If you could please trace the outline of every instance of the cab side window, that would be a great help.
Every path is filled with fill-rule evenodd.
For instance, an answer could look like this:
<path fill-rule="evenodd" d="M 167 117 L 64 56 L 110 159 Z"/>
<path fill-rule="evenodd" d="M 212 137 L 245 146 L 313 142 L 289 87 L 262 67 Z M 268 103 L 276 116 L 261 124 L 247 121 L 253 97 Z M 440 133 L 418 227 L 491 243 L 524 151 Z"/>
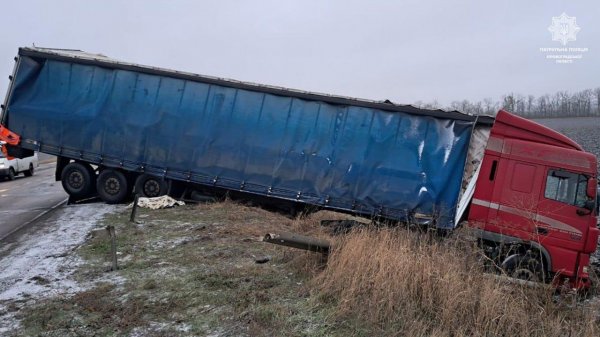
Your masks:
<path fill-rule="evenodd" d="M 547 176 L 544 196 L 547 198 L 572 205 L 582 207 L 587 199 L 586 192 L 587 182 L 588 178 L 584 175 L 558 170 L 549 170 Z"/>

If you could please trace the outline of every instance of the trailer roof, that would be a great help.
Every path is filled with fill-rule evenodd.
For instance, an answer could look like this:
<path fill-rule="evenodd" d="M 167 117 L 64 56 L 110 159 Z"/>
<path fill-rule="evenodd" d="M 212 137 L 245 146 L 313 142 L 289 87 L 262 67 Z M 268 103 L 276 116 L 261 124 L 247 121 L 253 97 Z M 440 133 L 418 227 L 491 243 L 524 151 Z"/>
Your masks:
<path fill-rule="evenodd" d="M 101 54 L 88 53 L 80 50 L 31 47 L 21 47 L 19 51 L 19 56 L 25 56 L 35 58 L 42 58 L 75 63 L 132 71 L 193 81 L 261 92 L 283 96 L 288 96 L 340 105 L 351 105 L 394 112 L 399 112 L 450 119 L 473 121 L 478 123 L 492 125 L 495 117 L 484 115 L 477 116 L 454 111 L 422 109 L 409 105 L 401 105 L 393 103 L 388 100 L 382 101 L 377 101 L 305 91 L 275 86 L 252 83 L 174 70 L 131 63 L 113 59 Z"/>

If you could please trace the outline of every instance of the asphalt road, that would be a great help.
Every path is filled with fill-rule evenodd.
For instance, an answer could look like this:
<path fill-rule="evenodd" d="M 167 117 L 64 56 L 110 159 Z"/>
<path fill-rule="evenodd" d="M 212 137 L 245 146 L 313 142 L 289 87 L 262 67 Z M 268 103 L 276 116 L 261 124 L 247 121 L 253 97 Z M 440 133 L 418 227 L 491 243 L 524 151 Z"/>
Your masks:
<path fill-rule="evenodd" d="M 40 164 L 32 177 L 17 176 L 14 181 L 0 180 L 0 240 L 28 224 L 62 202 L 68 197 L 62 188 L 61 183 L 55 181 L 54 174 L 55 162 L 50 159 L 46 156 L 40 156 Z"/>

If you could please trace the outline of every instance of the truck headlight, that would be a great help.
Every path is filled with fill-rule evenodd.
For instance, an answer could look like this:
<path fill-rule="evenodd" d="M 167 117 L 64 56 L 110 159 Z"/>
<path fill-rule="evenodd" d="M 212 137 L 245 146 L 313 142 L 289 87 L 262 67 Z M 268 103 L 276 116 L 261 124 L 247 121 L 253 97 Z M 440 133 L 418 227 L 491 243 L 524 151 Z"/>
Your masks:
<path fill-rule="evenodd" d="M 0 163 L 0 168 L 4 168 L 5 164 L 4 163 Z"/>

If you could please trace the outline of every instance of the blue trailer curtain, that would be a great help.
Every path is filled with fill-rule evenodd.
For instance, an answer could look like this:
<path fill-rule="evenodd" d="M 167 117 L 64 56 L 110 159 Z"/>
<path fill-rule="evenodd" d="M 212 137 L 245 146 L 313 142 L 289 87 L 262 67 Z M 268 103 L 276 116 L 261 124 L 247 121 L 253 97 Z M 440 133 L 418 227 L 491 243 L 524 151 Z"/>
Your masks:
<path fill-rule="evenodd" d="M 8 127 L 22 136 L 27 147 L 46 145 L 74 158 L 76 153 L 92 162 L 138 170 L 142 167 L 175 179 L 187 180 L 313 204 L 402 220 L 416 213 L 437 216 L 439 227 L 451 229 L 473 122 L 381 110 L 350 105 L 339 105 L 214 84 L 107 67 L 39 58 L 21 57 L 6 119 Z"/>

